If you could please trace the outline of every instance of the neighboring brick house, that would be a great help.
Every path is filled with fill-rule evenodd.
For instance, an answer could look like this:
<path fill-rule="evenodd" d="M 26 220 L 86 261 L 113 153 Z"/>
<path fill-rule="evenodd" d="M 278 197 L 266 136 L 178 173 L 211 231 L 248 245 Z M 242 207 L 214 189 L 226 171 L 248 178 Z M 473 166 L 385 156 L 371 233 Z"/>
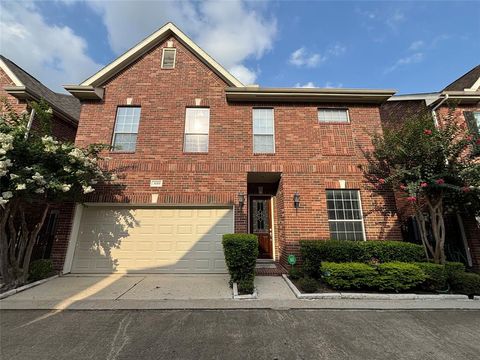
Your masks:
<path fill-rule="evenodd" d="M 381 106 L 381 116 L 385 124 L 392 122 L 398 122 L 409 116 L 427 112 L 432 115 L 434 121 L 441 126 L 441 120 L 453 105 L 457 119 L 464 121 L 469 130 L 478 134 L 480 127 L 480 65 L 474 68 L 439 92 L 418 94 L 397 95 L 392 97 Z M 458 214 L 446 218 L 447 256 L 449 249 L 451 258 L 464 261 L 475 269 L 480 270 L 480 222 L 469 214 Z M 397 204 L 399 215 L 403 224 L 404 237 L 409 240 L 416 237 L 415 223 L 409 213 L 406 202 L 398 197 Z"/>
<path fill-rule="evenodd" d="M 260 241 L 260 258 L 285 264 L 288 254 L 299 254 L 299 239 L 315 239 L 400 240 L 401 233 L 395 212 L 395 200 L 391 193 L 370 189 L 357 165 L 366 162 L 362 151 L 371 147 L 370 131 L 381 129 L 379 106 L 395 92 L 388 90 L 266 88 L 244 86 L 173 25 L 169 23 L 81 84 L 65 87 L 83 103 L 75 144 L 81 147 L 94 143 L 109 143 L 115 148 L 106 155 L 108 167 L 117 171 L 124 188 L 120 195 L 113 186 L 100 187 L 81 205 L 77 205 L 70 241 L 53 250 L 58 258 L 65 256 L 64 272 L 84 273 L 121 272 L 225 272 L 220 234 L 233 232 L 258 234 Z"/>
<path fill-rule="evenodd" d="M 52 135 L 59 140 L 73 142 L 75 139 L 80 111 L 80 101 L 73 96 L 54 92 L 6 57 L 0 55 L 0 98 L 6 99 L 10 105 L 18 114 L 25 113 L 29 114 L 31 120 L 29 129 L 38 129 L 39 124 L 34 112 L 29 105 L 29 102 L 44 99 L 52 109 L 52 121 L 51 125 Z M 66 204 L 52 207 L 47 217 L 45 225 L 38 238 L 31 259 L 44 258 L 50 258 L 52 246 L 55 242 L 62 243 L 68 240 L 73 210 L 73 205 Z M 39 213 L 33 209 L 29 216 L 35 216 Z"/>

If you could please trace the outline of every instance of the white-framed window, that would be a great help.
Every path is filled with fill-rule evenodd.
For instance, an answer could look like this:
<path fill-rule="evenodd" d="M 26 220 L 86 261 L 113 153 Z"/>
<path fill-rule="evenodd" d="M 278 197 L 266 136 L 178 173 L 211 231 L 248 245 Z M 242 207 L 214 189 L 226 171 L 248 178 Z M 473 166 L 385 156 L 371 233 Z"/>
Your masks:
<path fill-rule="evenodd" d="M 164 69 L 171 69 L 175 68 L 176 54 L 176 49 L 174 48 L 164 48 L 162 52 L 162 57 L 161 68 Z"/>
<path fill-rule="evenodd" d="M 332 122 L 337 123 L 348 123 L 350 122 L 348 110 L 346 109 L 324 108 L 319 108 L 318 111 L 318 121 L 321 123 L 328 123 Z"/>
<path fill-rule="evenodd" d="M 478 129 L 480 129 L 480 112 L 474 112 L 473 114 L 476 122 L 477 128 Z"/>
<path fill-rule="evenodd" d="M 363 219 L 360 196 L 358 190 L 326 190 L 327 202 L 327 208 L 330 234 L 330 238 L 334 240 L 365 240 L 365 236 Z"/>
<path fill-rule="evenodd" d="M 253 145 L 254 153 L 275 153 L 274 119 L 274 108 L 253 108 Z"/>
<path fill-rule="evenodd" d="M 204 153 L 208 152 L 209 132 L 210 108 L 186 108 L 185 128 L 184 147 L 184 152 L 199 152 Z"/>
<path fill-rule="evenodd" d="M 134 152 L 136 147 L 137 138 L 141 109 L 140 107 L 118 107 L 117 109 L 114 133 L 112 141 L 112 146 L 114 151 Z"/>

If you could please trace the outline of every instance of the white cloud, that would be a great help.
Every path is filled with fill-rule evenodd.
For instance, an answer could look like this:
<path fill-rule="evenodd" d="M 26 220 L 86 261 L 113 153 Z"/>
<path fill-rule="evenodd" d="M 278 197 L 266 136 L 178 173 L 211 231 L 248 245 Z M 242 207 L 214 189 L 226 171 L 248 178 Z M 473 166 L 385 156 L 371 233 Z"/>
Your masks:
<path fill-rule="evenodd" d="M 400 24 L 406 20 L 405 14 L 400 10 L 396 9 L 394 12 L 386 16 L 385 23 L 393 30 L 397 30 L 397 28 Z"/>
<path fill-rule="evenodd" d="M 422 62 L 424 59 L 424 54 L 421 52 L 417 52 L 413 54 L 406 57 L 401 58 L 398 60 L 390 67 L 385 70 L 385 73 L 389 73 L 392 72 L 398 68 L 403 66 Z"/>
<path fill-rule="evenodd" d="M 297 88 L 315 88 L 317 87 L 314 83 L 310 81 L 311 82 L 308 82 L 304 84 L 296 83 L 294 87 Z"/>
<path fill-rule="evenodd" d="M 328 50 L 327 48 L 327 54 L 333 56 L 339 56 L 345 53 L 346 51 L 346 47 L 343 45 L 339 43 L 337 43 L 329 48 Z"/>
<path fill-rule="evenodd" d="M 289 63 L 295 66 L 300 67 L 307 67 L 311 68 L 316 67 L 327 61 L 329 58 L 334 57 L 340 56 L 346 52 L 346 47 L 339 43 L 337 43 L 325 49 L 324 56 L 319 53 L 313 53 L 309 51 L 304 47 L 299 48 L 290 54 Z"/>
<path fill-rule="evenodd" d="M 57 26 L 48 24 L 40 14 L 34 3 L 0 2 L 0 11 L 2 15 L 0 25 L 0 35 L 1 53 L 13 61 L 55 91 L 63 91 L 62 84 L 79 82 L 99 69 L 101 65 L 92 60 L 87 54 L 87 44 L 84 39 L 78 36 L 68 26 Z"/>
<path fill-rule="evenodd" d="M 413 42 L 412 42 L 410 46 L 409 45 L 409 50 L 414 51 L 416 51 L 425 46 L 424 41 L 420 40 L 418 40 Z"/>
<path fill-rule="evenodd" d="M 335 83 L 328 81 L 324 84 L 324 88 L 341 88 L 343 87 L 343 83 Z"/>
<path fill-rule="evenodd" d="M 124 2 L 118 1 L 91 1 L 87 3 L 101 15 L 108 32 L 109 43 L 114 51 L 119 54 L 133 45 L 168 21 L 172 21 L 184 31 L 205 50 L 230 71 L 235 72 L 241 82 L 250 83 L 255 81 L 257 72 L 244 66 L 244 61 L 248 59 L 259 59 L 272 48 L 277 29 L 276 18 L 267 16 L 263 4 L 259 3 L 240 0 L 224 1 L 206 1 L 201 3 L 191 0 L 173 2 L 161 1 L 149 1 L 145 2 L 133 1 Z"/>

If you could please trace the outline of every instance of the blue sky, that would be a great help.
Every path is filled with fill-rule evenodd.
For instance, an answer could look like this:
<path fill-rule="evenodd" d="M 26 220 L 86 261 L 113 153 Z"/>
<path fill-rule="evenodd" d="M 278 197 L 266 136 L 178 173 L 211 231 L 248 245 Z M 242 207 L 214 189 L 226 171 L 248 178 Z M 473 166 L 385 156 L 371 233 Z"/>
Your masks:
<path fill-rule="evenodd" d="M 399 1 L 279 1 L 251 2 L 238 0 L 232 1 L 183 2 L 97 1 L 58 0 L 54 1 L 1 1 L 0 6 L 0 51 L 57 91 L 61 91 L 60 85 L 80 82 L 168 21 L 173 21 L 202 47 L 245 83 L 256 83 L 268 87 L 298 87 L 302 86 L 364 88 L 395 88 L 400 93 L 426 92 L 439 90 L 480 62 L 480 2 L 474 1 L 420 1 L 415 2 Z"/>

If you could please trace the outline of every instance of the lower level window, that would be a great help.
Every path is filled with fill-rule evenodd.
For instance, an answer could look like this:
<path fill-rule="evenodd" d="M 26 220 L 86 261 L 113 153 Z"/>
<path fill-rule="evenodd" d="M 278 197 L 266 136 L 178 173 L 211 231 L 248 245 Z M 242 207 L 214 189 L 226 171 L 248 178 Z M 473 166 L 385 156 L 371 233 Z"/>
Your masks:
<path fill-rule="evenodd" d="M 363 219 L 360 201 L 359 190 L 341 190 L 327 190 L 327 207 L 329 223 L 330 235 L 331 239 L 336 240 L 365 240 Z"/>

